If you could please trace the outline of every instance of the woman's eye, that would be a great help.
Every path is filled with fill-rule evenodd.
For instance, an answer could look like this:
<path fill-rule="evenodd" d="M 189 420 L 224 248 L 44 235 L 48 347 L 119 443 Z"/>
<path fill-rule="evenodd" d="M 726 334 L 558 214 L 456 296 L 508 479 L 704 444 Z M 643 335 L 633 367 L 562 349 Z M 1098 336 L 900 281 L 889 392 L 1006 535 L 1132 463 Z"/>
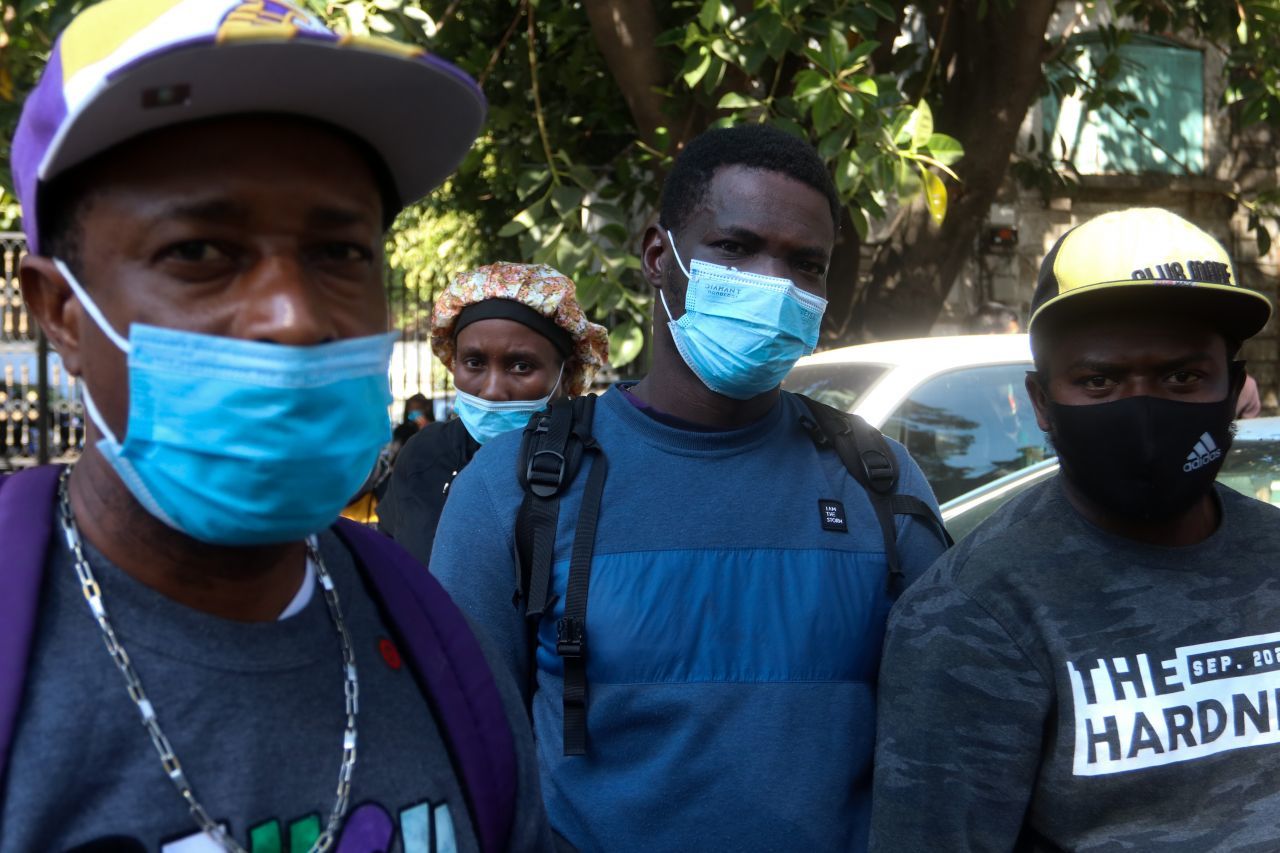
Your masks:
<path fill-rule="evenodd" d="M 526 362 L 516 362 L 511 365 L 512 372 L 519 374 L 525 374 L 530 372 L 534 369 L 532 365 Z"/>

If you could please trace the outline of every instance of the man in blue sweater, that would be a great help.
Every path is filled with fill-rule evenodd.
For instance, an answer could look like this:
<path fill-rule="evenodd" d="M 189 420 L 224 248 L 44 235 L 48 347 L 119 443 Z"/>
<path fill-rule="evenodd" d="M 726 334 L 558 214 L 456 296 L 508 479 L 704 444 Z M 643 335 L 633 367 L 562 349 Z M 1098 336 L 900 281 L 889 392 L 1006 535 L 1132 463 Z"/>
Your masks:
<path fill-rule="evenodd" d="M 486 444 L 455 483 L 441 521 L 430 567 L 463 608 L 495 638 L 519 683 L 537 683 L 531 702 L 545 796 L 555 830 L 581 850 L 862 850 L 866 845 L 878 658 L 891 597 L 882 535 L 867 494 L 830 450 L 819 451 L 802 423 L 808 409 L 777 386 L 796 360 L 815 346 L 840 206 L 828 174 L 812 147 L 774 128 L 754 126 L 708 132 L 685 148 L 665 184 L 659 223 L 643 235 L 643 272 L 657 292 L 651 372 L 639 383 L 612 387 L 596 405 L 593 432 L 609 461 L 589 582 L 586 755 L 564 755 L 561 658 L 557 656 L 556 621 L 563 613 L 570 551 L 590 465 L 587 461 L 561 502 L 551 584 L 555 604 L 542 622 L 535 655 L 530 655 L 521 611 L 511 604 L 517 563 L 514 524 L 523 495 L 516 473 L 521 434 L 510 432 Z M 898 553 L 908 583 L 934 561 L 944 546 L 926 521 L 897 520 Z M 895 444 L 901 491 L 937 506 L 920 470 Z"/>

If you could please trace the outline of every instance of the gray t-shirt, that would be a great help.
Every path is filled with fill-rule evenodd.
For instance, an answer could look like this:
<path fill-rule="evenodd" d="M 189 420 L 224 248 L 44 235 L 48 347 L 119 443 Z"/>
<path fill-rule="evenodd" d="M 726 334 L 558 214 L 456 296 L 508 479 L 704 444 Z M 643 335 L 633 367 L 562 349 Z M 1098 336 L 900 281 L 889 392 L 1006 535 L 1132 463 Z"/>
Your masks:
<path fill-rule="evenodd" d="M 130 577 L 87 548 L 110 617 L 199 800 L 252 853 L 306 850 L 326 823 L 335 799 L 346 715 L 340 644 L 323 596 L 317 591 L 300 613 L 273 623 L 237 623 L 182 607 Z M 218 849 L 196 826 L 163 768 L 83 597 L 63 537 L 55 536 L 49 553 L 36 638 L 0 810 L 0 850 L 9 853 L 75 848 L 184 853 Z M 355 653 L 359 683 L 357 756 L 349 812 L 336 850 L 351 853 L 394 850 L 416 853 L 478 850 L 467 809 L 442 738 L 406 661 L 400 659 L 345 547 L 328 532 L 320 537 L 322 558 L 333 577 Z M 550 839 L 538 792 L 531 741 L 518 693 L 498 676 L 516 732 L 520 770 L 519 807 L 512 849 L 549 849 Z"/>
<path fill-rule="evenodd" d="M 1068 503 L 1058 478 L 1017 498 L 937 562 L 902 598 L 891 614 L 880 679 L 879 730 L 873 798 L 872 851 L 1048 851 L 1052 850 L 1269 851 L 1280 847 L 1280 509 L 1218 486 L 1222 525 L 1202 543 L 1177 549 L 1149 546 L 1105 533 L 1085 521 Z"/>

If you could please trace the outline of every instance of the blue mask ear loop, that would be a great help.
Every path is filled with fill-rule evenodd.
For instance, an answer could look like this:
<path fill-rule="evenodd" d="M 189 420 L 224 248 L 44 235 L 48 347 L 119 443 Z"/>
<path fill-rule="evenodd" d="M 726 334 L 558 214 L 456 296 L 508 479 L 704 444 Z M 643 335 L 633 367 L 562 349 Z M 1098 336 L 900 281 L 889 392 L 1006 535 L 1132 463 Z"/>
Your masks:
<path fill-rule="evenodd" d="M 128 356 L 132 350 L 132 344 L 116 331 L 64 262 L 54 257 L 55 268 L 60 272 L 83 307 L 99 328 L 112 342 L 119 349 Z M 90 419 L 103 435 L 116 445 L 120 444 L 112 430 L 107 426 L 91 396 L 88 386 L 82 379 L 80 383 L 86 412 Z"/>
<path fill-rule="evenodd" d="M 100 309 L 84 289 L 63 261 L 55 258 L 54 262 L 55 266 L 64 277 L 79 301 L 105 335 L 123 352 L 127 355 L 131 353 L 132 348 L 130 342 L 115 330 Z"/>
<path fill-rule="evenodd" d="M 670 230 L 666 229 L 666 234 L 674 256 L 679 268 L 686 278 L 691 280 L 691 275 L 689 271 L 683 263 L 680 257 L 673 237 Z M 660 289 L 659 294 L 661 302 L 670 322 L 675 322 L 670 312 L 665 298 L 665 294 L 664 290 Z"/>

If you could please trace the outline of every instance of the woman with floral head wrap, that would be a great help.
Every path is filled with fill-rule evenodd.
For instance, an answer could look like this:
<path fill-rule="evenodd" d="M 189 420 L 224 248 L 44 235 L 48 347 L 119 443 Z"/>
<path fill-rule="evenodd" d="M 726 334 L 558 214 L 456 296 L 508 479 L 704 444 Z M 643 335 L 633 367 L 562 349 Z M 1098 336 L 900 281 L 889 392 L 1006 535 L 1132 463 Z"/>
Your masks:
<path fill-rule="evenodd" d="M 451 483 L 481 445 L 500 433 L 524 427 L 533 413 L 543 409 L 552 398 L 583 394 L 608 357 L 607 330 L 589 321 L 578 304 L 573 281 L 546 265 L 496 263 L 457 275 L 434 304 L 431 320 L 432 351 L 454 375 L 456 420 L 427 425 L 404 446 L 393 470 L 390 486 L 379 506 L 380 527 L 425 563 L 429 558 L 435 531 Z"/>

